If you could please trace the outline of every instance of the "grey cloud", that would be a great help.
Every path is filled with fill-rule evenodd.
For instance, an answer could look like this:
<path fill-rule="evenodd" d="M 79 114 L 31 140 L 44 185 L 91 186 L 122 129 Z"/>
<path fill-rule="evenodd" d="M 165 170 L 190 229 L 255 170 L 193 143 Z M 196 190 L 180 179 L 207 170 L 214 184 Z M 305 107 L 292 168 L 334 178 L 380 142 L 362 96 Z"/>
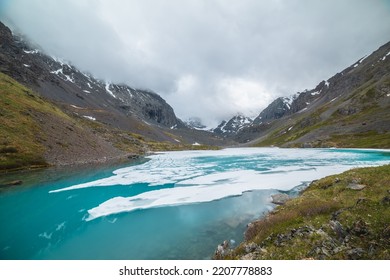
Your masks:
<path fill-rule="evenodd" d="M 272 99 L 314 86 L 372 51 L 390 39 L 390 6 L 388 1 L 382 0 L 305 1 L 291 0 L 265 1 L 251 0 L 235 1 L 231 0 L 141 1 L 112 1 L 72 0 L 63 1 L 27 0 L 9 0 L 0 17 L 19 29 L 53 55 L 63 57 L 83 69 L 91 72 L 99 77 L 116 82 L 125 82 L 133 86 L 152 89 L 162 95 L 174 108 L 180 117 L 198 116 L 209 123 L 226 118 L 239 111 L 250 113 L 261 110 Z"/>

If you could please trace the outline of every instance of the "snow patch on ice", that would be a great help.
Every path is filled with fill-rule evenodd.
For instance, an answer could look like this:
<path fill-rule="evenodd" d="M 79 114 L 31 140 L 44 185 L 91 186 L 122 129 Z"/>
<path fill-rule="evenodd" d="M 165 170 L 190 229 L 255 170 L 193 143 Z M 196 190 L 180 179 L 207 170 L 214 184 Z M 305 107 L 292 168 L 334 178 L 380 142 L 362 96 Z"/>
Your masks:
<path fill-rule="evenodd" d="M 40 233 L 39 236 L 39 237 L 47 239 L 51 239 L 53 233 L 48 234 L 47 232 L 42 232 L 44 233 Z"/>
<path fill-rule="evenodd" d="M 56 230 L 57 231 L 64 229 L 65 227 L 66 222 L 65 221 L 63 222 L 62 223 L 57 225 Z"/>

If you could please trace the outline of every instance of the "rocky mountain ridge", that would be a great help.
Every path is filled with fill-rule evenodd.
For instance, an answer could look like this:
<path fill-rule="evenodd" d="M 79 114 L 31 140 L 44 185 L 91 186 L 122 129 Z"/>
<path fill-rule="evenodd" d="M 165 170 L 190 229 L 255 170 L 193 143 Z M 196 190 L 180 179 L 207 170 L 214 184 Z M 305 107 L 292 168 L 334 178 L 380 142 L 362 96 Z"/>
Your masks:
<path fill-rule="evenodd" d="M 176 116 L 172 108 L 158 94 L 145 90 L 135 89 L 125 85 L 114 84 L 96 79 L 90 74 L 81 72 L 77 68 L 70 64 L 49 56 L 37 49 L 32 48 L 23 39 L 13 36 L 11 32 L 7 27 L 0 23 L 1 53 L 0 59 L 1 65 L 0 71 L 14 78 L 21 83 L 34 89 L 46 97 L 56 101 L 74 105 L 80 107 L 98 108 L 107 110 L 111 109 L 125 115 L 133 115 L 142 120 L 169 127 L 183 124 Z"/>
<path fill-rule="evenodd" d="M 342 71 L 325 81 L 321 81 L 314 89 L 299 92 L 289 97 L 280 97 L 276 99 L 259 114 L 252 123 L 242 128 L 233 138 L 237 141 L 243 143 L 249 142 L 249 145 L 308 146 L 354 146 L 358 147 L 362 144 L 366 147 L 390 147 L 390 143 L 380 140 L 381 143 L 369 142 L 373 134 L 377 140 L 388 137 L 390 118 L 388 113 L 390 108 L 390 42 L 380 47 L 370 55 L 365 56 Z M 360 143 L 354 141 L 349 144 L 341 140 L 343 134 L 347 134 L 349 138 L 358 139 L 364 137 L 368 142 Z"/>
<path fill-rule="evenodd" d="M 90 74 L 81 71 L 71 64 L 47 55 L 40 49 L 32 47 L 31 43 L 18 36 L 14 36 L 9 28 L 0 23 L 0 74 L 2 110 L 0 110 L 0 133 L 2 137 L 0 144 L 0 170 L 26 168 L 30 166 L 61 165 L 80 163 L 101 162 L 115 158 L 161 150 L 193 149 L 210 148 L 223 145 L 224 140 L 207 131 L 199 131 L 184 124 L 175 114 L 171 106 L 157 94 L 149 90 L 137 89 L 124 84 L 115 84 L 97 79 Z M 29 129 L 34 133 L 28 138 L 24 137 Z"/>
<path fill-rule="evenodd" d="M 160 96 L 150 90 L 139 89 L 123 84 L 115 84 L 108 81 L 99 80 L 88 73 L 81 71 L 73 65 L 57 58 L 46 55 L 42 50 L 32 46 L 31 42 L 25 40 L 21 37 L 13 34 L 9 28 L 0 22 L 0 71 L 15 79 L 19 82 L 60 105 L 70 112 L 77 114 L 83 113 L 92 119 L 121 129 L 130 130 L 141 134 L 145 134 L 144 130 L 139 128 L 145 125 L 150 126 L 153 132 L 149 131 L 146 134 L 153 139 L 158 141 L 167 140 L 173 143 L 177 141 L 163 136 L 158 130 L 162 129 L 177 130 L 183 129 L 179 132 L 190 144 L 194 139 L 198 142 L 213 142 L 213 134 L 198 133 L 186 125 L 176 116 L 172 107 Z"/>

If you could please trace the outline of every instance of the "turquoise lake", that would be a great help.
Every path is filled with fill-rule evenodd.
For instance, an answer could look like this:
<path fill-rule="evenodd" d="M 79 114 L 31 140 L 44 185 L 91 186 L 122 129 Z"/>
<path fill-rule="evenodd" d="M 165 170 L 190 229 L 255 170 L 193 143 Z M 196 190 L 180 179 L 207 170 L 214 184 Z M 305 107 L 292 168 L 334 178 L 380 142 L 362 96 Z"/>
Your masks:
<path fill-rule="evenodd" d="M 17 179 L 23 180 L 23 185 L 0 188 L 0 259 L 193 259 L 210 259 L 219 243 L 229 239 L 234 246 L 243 240 L 243 234 L 248 223 L 272 210 L 271 195 L 280 192 L 296 195 L 313 180 L 357 167 L 390 164 L 390 150 L 328 149 L 234 148 L 217 151 L 187 151 L 156 153 L 136 162 L 118 165 L 52 169 L 23 173 L 1 175 L 0 184 Z"/>

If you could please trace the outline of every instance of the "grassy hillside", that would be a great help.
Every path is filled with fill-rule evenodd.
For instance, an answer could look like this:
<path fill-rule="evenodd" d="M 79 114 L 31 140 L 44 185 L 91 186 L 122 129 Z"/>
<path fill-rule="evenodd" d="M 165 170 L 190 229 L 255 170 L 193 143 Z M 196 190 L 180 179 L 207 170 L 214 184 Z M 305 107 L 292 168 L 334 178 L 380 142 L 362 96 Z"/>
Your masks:
<path fill-rule="evenodd" d="M 46 114 L 52 114 L 62 118 L 69 118 L 55 107 L 45 101 L 32 91 L 24 87 L 14 80 L 4 74 L 0 73 L 0 136 L 0 170 L 9 169 L 16 169 L 26 167 L 33 167 L 46 166 L 47 162 L 44 158 L 45 147 L 40 143 L 39 138 L 43 136 L 39 123 L 31 116 L 36 112 L 40 112 Z"/>
<path fill-rule="evenodd" d="M 290 200 L 284 206 L 279 206 L 263 219 L 255 221 L 248 227 L 245 237 L 246 241 L 233 250 L 217 255 L 216 258 L 237 259 L 390 259 L 390 165 L 378 167 L 354 169 L 338 175 L 330 176 L 314 182 L 306 189 L 300 197 Z"/>

